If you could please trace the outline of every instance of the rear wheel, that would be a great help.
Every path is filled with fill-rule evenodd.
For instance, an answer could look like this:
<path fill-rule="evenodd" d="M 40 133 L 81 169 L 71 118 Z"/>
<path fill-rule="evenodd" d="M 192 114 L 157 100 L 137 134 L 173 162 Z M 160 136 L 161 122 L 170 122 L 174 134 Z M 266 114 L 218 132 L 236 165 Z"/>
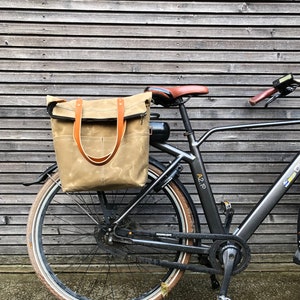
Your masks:
<path fill-rule="evenodd" d="M 189 254 L 172 250 L 168 250 L 127 243 L 123 243 L 112 241 L 106 231 L 108 224 L 118 217 L 119 213 L 141 189 L 134 189 L 99 192 L 64 193 L 61 189 L 58 173 L 55 173 L 44 185 L 38 194 L 30 212 L 28 224 L 27 239 L 29 255 L 33 266 L 40 279 L 54 295 L 60 299 L 162 299 L 176 284 L 183 274 L 182 270 L 165 268 L 156 265 L 147 263 L 143 258 L 172 261 L 187 264 L 190 258 Z M 119 229 L 127 234 L 133 235 L 137 232 L 193 232 L 193 222 L 189 207 L 183 193 L 177 183 L 172 181 L 160 191 L 152 191 L 123 220 Z M 155 237 L 155 241 L 166 241 L 170 243 L 185 244 L 192 244 L 189 240 L 166 237 Z M 148 183 L 156 179 L 163 172 L 158 168 L 150 164 L 148 174 Z M 150 235 L 147 240 L 154 239 Z"/>

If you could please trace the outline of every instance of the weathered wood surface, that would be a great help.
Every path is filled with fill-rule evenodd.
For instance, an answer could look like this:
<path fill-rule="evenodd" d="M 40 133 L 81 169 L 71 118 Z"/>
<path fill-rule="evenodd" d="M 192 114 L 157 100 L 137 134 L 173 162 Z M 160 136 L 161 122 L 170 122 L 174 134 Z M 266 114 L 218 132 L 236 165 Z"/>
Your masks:
<path fill-rule="evenodd" d="M 178 1 L 100 1 L 58 1 L 33 1 L 12 0 L 0 2 L 0 218 L 0 261 L 3 267 L 0 271 L 8 270 L 11 265 L 27 264 L 25 238 L 27 215 L 39 185 L 24 188 L 22 182 L 29 181 L 55 161 L 53 150 L 49 120 L 45 108 L 45 94 L 58 95 L 70 99 L 80 96 L 91 99 L 140 93 L 147 85 L 205 84 L 211 89 L 209 95 L 193 99 L 188 103 L 189 112 L 198 137 L 211 127 L 240 123 L 293 119 L 299 118 L 299 92 L 277 102 L 266 110 L 261 105 L 252 109 L 247 103 L 248 98 L 270 86 L 273 80 L 285 73 L 292 72 L 298 76 L 300 72 L 300 3 L 296 1 L 250 2 Z M 257 131 L 216 133 L 201 146 L 217 202 L 228 200 L 234 203 L 236 214 L 233 223 L 238 224 L 273 182 L 299 149 L 299 125 L 261 129 Z M 254 268 L 287 270 L 295 268 L 290 263 L 296 247 L 296 221 L 299 204 L 299 184 L 296 184 L 274 210 L 251 240 L 251 248 L 254 253 Z M 178 109 L 164 109 L 153 107 L 173 128 L 170 140 L 179 147 L 184 147 L 183 128 L 179 121 Z M 199 202 L 186 165 L 181 176 L 195 202 Z M 198 210 L 205 228 L 206 221 L 198 204 Z M 168 161 L 168 156 L 159 156 L 164 161 Z M 14 254 L 17 259 L 8 259 Z"/>

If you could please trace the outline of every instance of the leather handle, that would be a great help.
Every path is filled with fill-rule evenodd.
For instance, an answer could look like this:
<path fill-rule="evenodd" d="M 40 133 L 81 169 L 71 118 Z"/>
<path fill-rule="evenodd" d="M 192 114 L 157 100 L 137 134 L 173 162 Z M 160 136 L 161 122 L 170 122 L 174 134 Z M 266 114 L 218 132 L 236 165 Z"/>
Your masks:
<path fill-rule="evenodd" d="M 126 129 L 126 122 L 124 119 L 124 115 L 125 107 L 123 98 L 117 98 L 117 112 L 118 110 L 117 119 L 117 134 L 115 144 L 111 152 L 101 157 L 94 157 L 86 153 L 83 147 L 81 139 L 81 126 L 82 122 L 83 100 L 79 98 L 76 102 L 75 114 L 75 118 L 73 130 L 73 136 L 76 143 L 80 152 L 86 160 L 93 164 L 98 165 L 103 165 L 109 162 L 114 156 L 117 152 L 120 145 Z"/>

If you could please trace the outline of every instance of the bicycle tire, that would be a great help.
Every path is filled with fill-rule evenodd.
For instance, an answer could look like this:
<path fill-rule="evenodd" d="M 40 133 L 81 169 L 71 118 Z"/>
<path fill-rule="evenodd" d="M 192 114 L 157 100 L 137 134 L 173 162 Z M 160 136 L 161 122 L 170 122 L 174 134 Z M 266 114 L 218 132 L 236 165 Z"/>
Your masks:
<path fill-rule="evenodd" d="M 123 299 L 139 299 L 158 300 L 166 296 L 182 277 L 184 271 L 176 269 L 166 269 L 158 266 L 135 262 L 140 255 L 162 259 L 167 259 L 186 264 L 190 259 L 190 254 L 182 252 L 169 251 L 134 245 L 104 244 L 99 232 L 104 219 L 100 205 L 96 201 L 99 194 L 93 192 L 71 193 L 63 193 L 60 187 L 58 171 L 45 182 L 31 208 L 28 221 L 27 234 L 28 253 L 34 269 L 40 279 L 49 290 L 59 299 L 69 300 L 82 299 Z M 162 190 L 149 194 L 131 213 L 128 219 L 124 220 L 122 226 L 142 230 L 152 230 L 189 232 L 193 232 L 193 219 L 188 203 L 181 190 L 179 181 L 171 181 Z M 112 215 L 117 214 L 123 202 L 128 203 L 126 194 L 132 197 L 137 190 L 129 189 L 122 197 L 120 191 L 110 192 L 105 191 L 105 196 L 111 205 Z M 155 180 L 163 171 L 156 166 L 149 164 L 148 181 Z M 167 238 L 163 239 L 175 243 L 192 244 L 191 240 L 171 240 Z"/>

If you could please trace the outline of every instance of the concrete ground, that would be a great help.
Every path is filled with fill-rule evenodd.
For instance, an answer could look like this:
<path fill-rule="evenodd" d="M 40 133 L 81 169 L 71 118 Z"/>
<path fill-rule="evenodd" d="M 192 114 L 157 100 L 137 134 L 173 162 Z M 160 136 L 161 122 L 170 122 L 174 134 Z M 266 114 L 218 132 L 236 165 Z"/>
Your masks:
<path fill-rule="evenodd" d="M 234 277 L 231 284 L 229 296 L 234 300 L 238 300 L 242 299 L 249 300 L 300 300 L 300 272 L 281 272 L 277 273 L 271 272 L 245 272 Z M 0 291 L 1 299 L 10 300 L 54 300 L 55 298 L 51 295 L 47 291 L 34 274 L 22 274 L 0 273 Z M 211 290 L 210 285 L 210 281 L 208 275 L 198 274 L 186 274 L 167 299 L 174 300 L 195 300 L 216 299 L 216 291 Z"/>

